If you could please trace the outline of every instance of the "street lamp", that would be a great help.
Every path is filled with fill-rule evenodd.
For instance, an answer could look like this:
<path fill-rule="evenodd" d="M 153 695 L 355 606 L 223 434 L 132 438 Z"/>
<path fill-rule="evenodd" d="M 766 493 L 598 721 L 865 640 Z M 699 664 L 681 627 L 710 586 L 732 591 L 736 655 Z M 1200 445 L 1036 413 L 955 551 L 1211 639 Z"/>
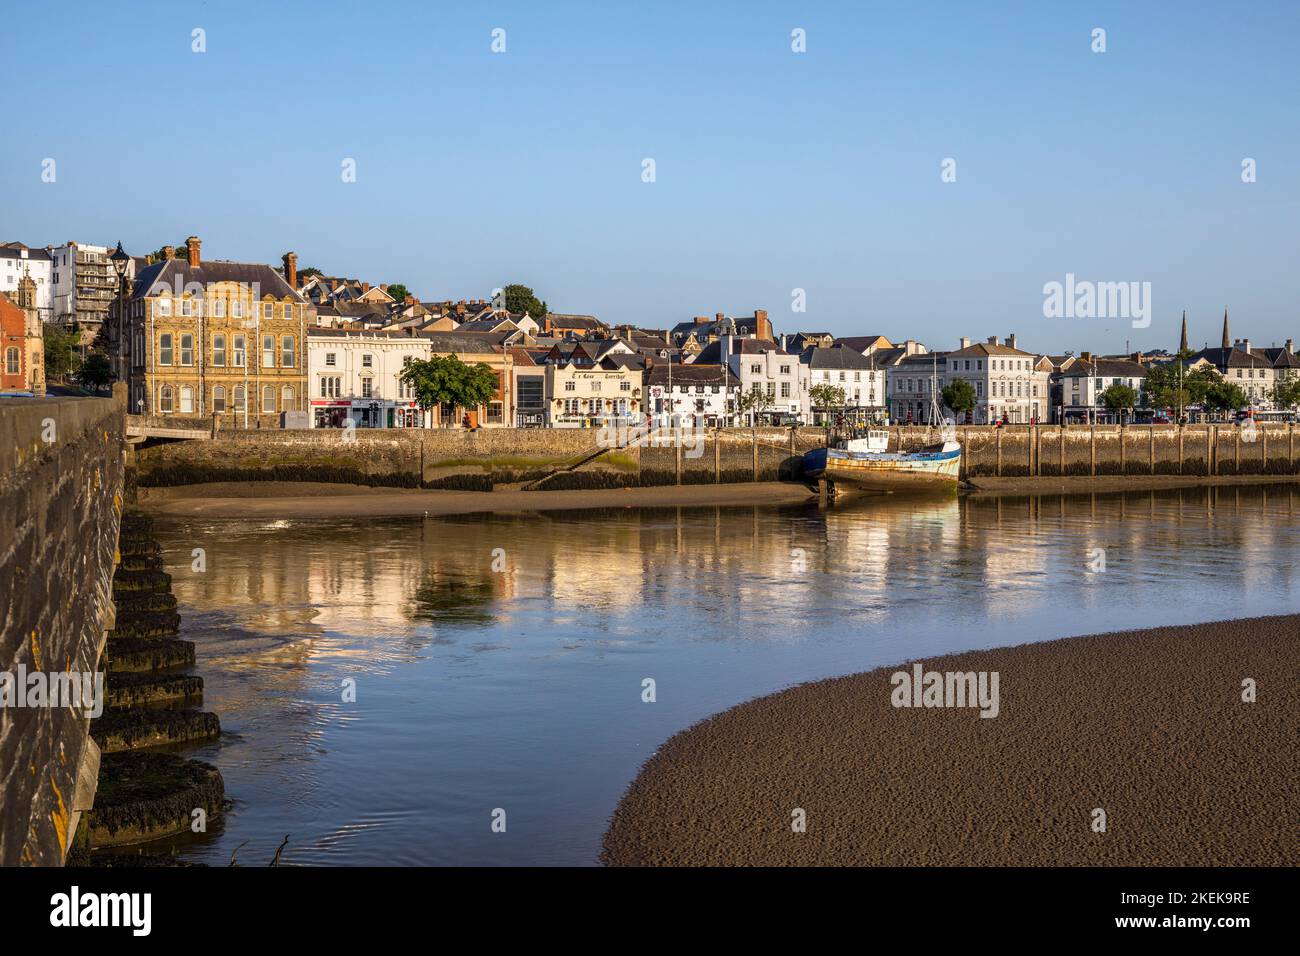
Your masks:
<path fill-rule="evenodd" d="M 118 348 L 116 375 L 119 381 L 126 381 L 126 358 L 128 334 L 126 327 L 126 307 L 125 303 L 126 283 L 126 273 L 132 257 L 123 250 L 120 240 L 114 252 L 108 257 L 118 275 L 118 313 L 117 320 Z"/>

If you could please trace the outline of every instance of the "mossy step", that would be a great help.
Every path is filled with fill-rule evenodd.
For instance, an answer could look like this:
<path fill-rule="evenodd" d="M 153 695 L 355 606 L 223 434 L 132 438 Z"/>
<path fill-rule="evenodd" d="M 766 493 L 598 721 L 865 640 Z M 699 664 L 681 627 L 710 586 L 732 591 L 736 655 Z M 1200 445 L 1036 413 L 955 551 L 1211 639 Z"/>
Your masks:
<path fill-rule="evenodd" d="M 119 568 L 114 575 L 112 585 L 114 592 L 143 591 L 161 592 L 170 590 L 171 584 L 171 577 L 168 573 L 156 570 L 134 571 Z"/>
<path fill-rule="evenodd" d="M 104 753 L 115 753 L 172 744 L 210 739 L 220 735 L 220 723 L 216 714 L 198 711 L 153 709 L 125 711 L 110 709 L 91 723 L 91 735 Z"/>
<path fill-rule="evenodd" d="M 219 771 L 210 764 L 164 753 L 131 752 L 105 754 L 101 760 L 99 781 L 94 807 L 88 814 L 89 843 L 92 849 L 142 843 L 190 831 L 194 810 L 203 808 L 209 820 L 221 812 L 224 798 L 224 784 Z"/>
<path fill-rule="evenodd" d="M 175 596 L 169 592 L 147 591 L 119 591 L 114 593 L 114 604 L 118 615 L 149 611 L 166 611 L 175 610 L 177 603 Z"/>
<path fill-rule="evenodd" d="M 138 554 L 122 553 L 119 568 L 126 571 L 151 571 L 162 570 L 163 564 L 161 556 L 156 554 Z"/>
<path fill-rule="evenodd" d="M 201 698 L 203 691 L 203 679 L 195 675 L 159 675 L 151 673 L 125 673 L 109 671 L 107 683 L 107 706 L 113 708 L 126 708 L 134 706 L 190 700 Z"/>
<path fill-rule="evenodd" d="M 195 646 L 193 642 L 170 638 L 136 639 L 111 638 L 107 641 L 105 670 L 116 674 L 152 672 L 193 665 L 195 661 Z"/>
<path fill-rule="evenodd" d="M 162 554 L 162 546 L 151 537 L 144 535 L 140 536 L 130 535 L 117 535 L 117 549 L 124 559 L 128 554 L 132 557 L 146 557 L 150 554 Z"/>
<path fill-rule="evenodd" d="M 180 615 L 175 611 L 123 611 L 119 608 L 116 614 L 113 628 L 109 635 L 110 640 L 115 638 L 126 639 L 144 639 L 170 636 L 177 633 L 180 625 Z"/>

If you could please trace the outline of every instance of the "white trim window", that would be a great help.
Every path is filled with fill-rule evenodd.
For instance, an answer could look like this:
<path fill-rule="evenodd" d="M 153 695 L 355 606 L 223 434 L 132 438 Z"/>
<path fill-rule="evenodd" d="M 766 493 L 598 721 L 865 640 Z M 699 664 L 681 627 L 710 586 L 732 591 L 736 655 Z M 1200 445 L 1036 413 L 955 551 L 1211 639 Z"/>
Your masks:
<path fill-rule="evenodd" d="M 239 368 L 245 367 L 246 363 L 246 340 L 244 334 L 234 334 L 233 339 L 232 366 Z"/>
<path fill-rule="evenodd" d="M 192 366 L 194 363 L 193 348 L 193 335 L 189 333 L 182 333 L 180 336 L 180 365 L 185 366 Z"/>
<path fill-rule="evenodd" d="M 171 317 L 171 299 L 163 297 L 157 300 L 155 306 L 155 311 L 158 316 L 163 317 Z"/>
<path fill-rule="evenodd" d="M 173 337 L 171 333 L 162 333 L 159 337 L 159 352 L 158 365 L 171 366 L 173 363 Z"/>
<path fill-rule="evenodd" d="M 262 368 L 275 368 L 275 337 L 272 335 L 264 335 L 262 339 Z"/>

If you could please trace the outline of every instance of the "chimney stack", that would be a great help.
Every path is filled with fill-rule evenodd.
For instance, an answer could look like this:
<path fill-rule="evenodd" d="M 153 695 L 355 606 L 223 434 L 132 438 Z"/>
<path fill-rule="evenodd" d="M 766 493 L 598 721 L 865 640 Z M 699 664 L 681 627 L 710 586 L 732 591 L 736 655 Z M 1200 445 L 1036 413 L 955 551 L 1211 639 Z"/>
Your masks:
<path fill-rule="evenodd" d="M 770 340 L 774 338 L 774 333 L 766 310 L 760 310 L 756 309 L 754 313 L 756 322 L 756 337 L 761 340 Z"/>
<path fill-rule="evenodd" d="M 960 337 L 960 348 L 963 349 L 969 348 L 971 344 L 971 339 L 968 337 Z"/>
<path fill-rule="evenodd" d="M 707 316 L 694 316 L 694 324 L 705 324 L 710 321 Z"/>
<path fill-rule="evenodd" d="M 166 245 L 162 247 L 162 257 L 164 261 L 173 259 L 175 255 L 175 251 L 174 246 Z"/>
<path fill-rule="evenodd" d="M 997 336 L 994 335 L 987 338 L 987 344 L 997 346 L 998 342 Z"/>
<path fill-rule="evenodd" d="M 1294 353 L 1293 344 L 1293 340 L 1289 338 L 1285 342 L 1285 348 L 1288 353 Z"/>
<path fill-rule="evenodd" d="M 362 282 L 362 294 L 368 293 L 371 287 L 368 282 Z"/>
<path fill-rule="evenodd" d="M 1092 353 L 1086 350 L 1081 352 L 1080 357 L 1085 363 L 1092 363 Z"/>
<path fill-rule="evenodd" d="M 1013 332 L 1008 335 L 1006 340 L 1006 344 L 1013 349 L 1017 347 L 1017 335 Z"/>
<path fill-rule="evenodd" d="M 186 240 L 188 263 L 191 268 L 196 268 L 200 267 L 201 263 L 200 253 L 201 241 L 197 236 L 189 236 Z"/>
<path fill-rule="evenodd" d="M 296 253 L 291 251 L 287 253 L 282 257 L 285 279 L 292 289 L 297 290 L 298 286 L 297 277 L 297 257 Z"/>

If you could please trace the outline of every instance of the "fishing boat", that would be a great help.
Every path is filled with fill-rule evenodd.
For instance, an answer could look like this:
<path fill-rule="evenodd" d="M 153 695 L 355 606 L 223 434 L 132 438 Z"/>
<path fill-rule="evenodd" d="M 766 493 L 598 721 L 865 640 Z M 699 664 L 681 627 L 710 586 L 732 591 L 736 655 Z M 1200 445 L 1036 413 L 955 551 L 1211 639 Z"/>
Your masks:
<path fill-rule="evenodd" d="M 832 487 L 839 482 L 864 490 L 885 492 L 955 490 L 959 479 L 962 445 L 946 436 L 939 442 L 910 451 L 888 451 L 889 435 L 888 431 L 868 429 L 864 435 L 856 431 L 849 437 L 830 443 L 825 447 L 808 452 L 803 459 L 804 474 L 811 479 L 828 482 Z M 931 422 L 944 424 L 943 435 L 953 423 L 942 418 L 938 402 L 939 384 L 936 357 L 931 382 Z"/>
<path fill-rule="evenodd" d="M 803 460 L 804 475 L 814 480 L 823 479 L 865 490 L 880 491 L 934 490 L 955 489 L 959 480 L 961 445 L 954 440 L 947 440 L 912 451 L 888 451 L 888 431 L 870 429 L 865 436 L 844 439 L 806 453 Z"/>

